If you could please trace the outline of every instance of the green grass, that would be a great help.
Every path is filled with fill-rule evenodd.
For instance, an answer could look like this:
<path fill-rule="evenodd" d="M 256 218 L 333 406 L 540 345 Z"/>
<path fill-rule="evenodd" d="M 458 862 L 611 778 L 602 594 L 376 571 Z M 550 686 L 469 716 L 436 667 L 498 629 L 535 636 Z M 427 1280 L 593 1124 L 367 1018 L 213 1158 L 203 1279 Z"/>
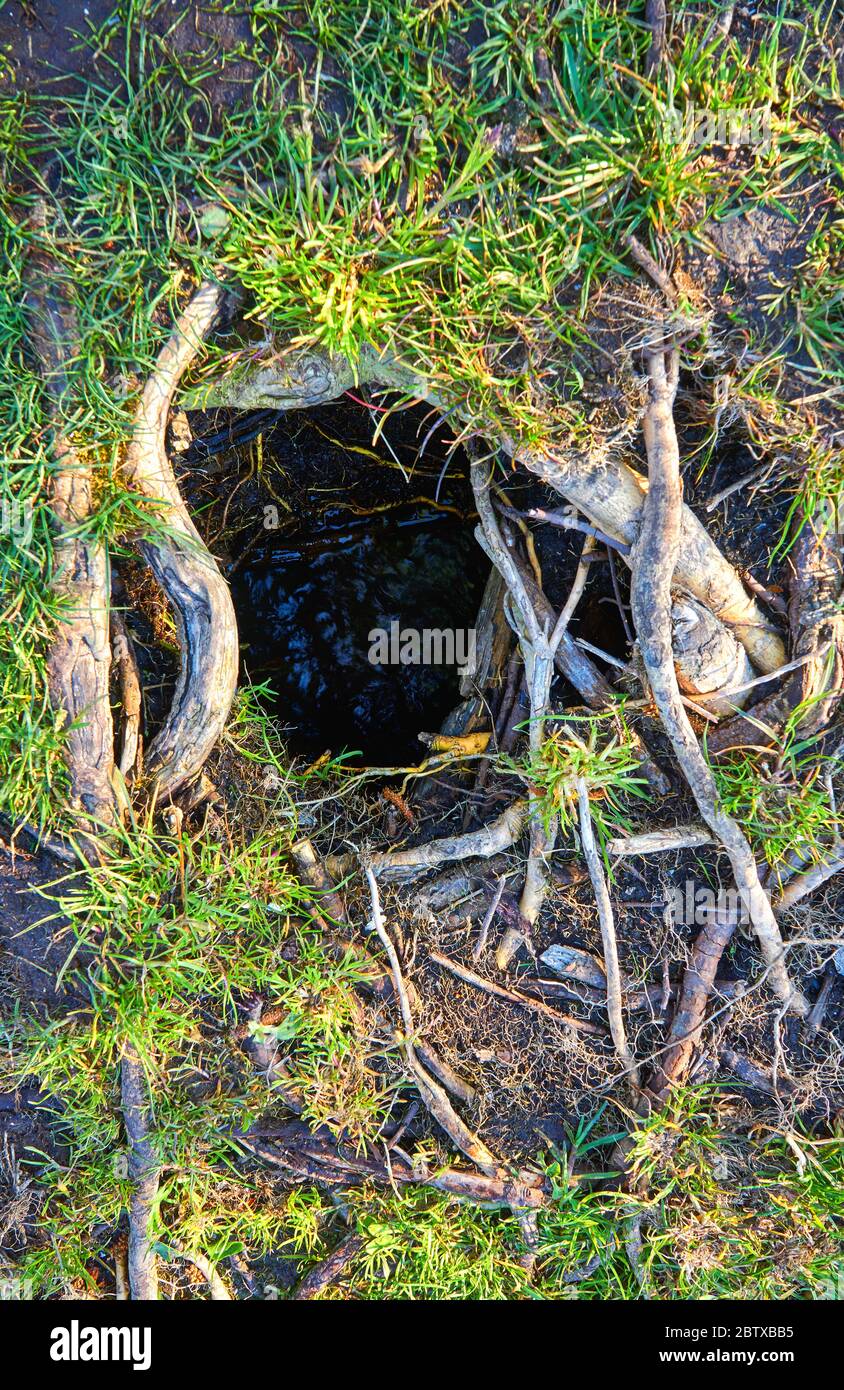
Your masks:
<path fill-rule="evenodd" d="M 45 155 L 55 157 L 62 211 L 49 239 L 79 319 L 80 347 L 66 409 L 75 439 L 97 460 L 97 513 L 89 525 L 120 555 L 136 530 L 157 525 L 126 493 L 120 471 L 135 396 L 179 306 L 205 273 L 236 281 L 244 290 L 254 341 L 210 343 L 198 380 L 247 367 L 281 340 L 357 356 L 366 345 L 398 354 L 460 409 L 460 416 L 560 448 L 589 448 L 607 428 L 582 402 L 593 341 L 591 318 L 611 276 L 633 276 L 622 250 L 627 232 L 676 244 L 700 241 L 705 223 L 762 203 L 800 219 L 799 189 L 821 183 L 830 203 L 809 238 L 802 272 L 768 304 L 770 323 L 793 326 L 810 384 L 841 380 L 841 152 L 820 116 L 841 106 L 830 3 L 798 21 L 793 5 L 773 8 L 751 62 L 740 36 L 709 52 L 696 5 L 675 4 L 672 79 L 644 80 L 644 6 L 588 0 L 559 4 L 314 0 L 300 35 L 301 10 L 270 0 L 251 6 L 252 38 L 225 59 L 204 39 L 191 54 L 152 28 L 167 6 L 127 0 L 90 40 L 107 74 L 81 96 L 0 96 L 0 502 L 16 497 L 33 502 L 31 535 L 3 534 L 0 561 L 0 808 L 12 824 L 63 825 L 62 731 L 45 698 L 44 660 L 54 620 L 46 483 L 51 466 L 43 388 L 27 352 L 22 288 L 31 209 Z M 9 1084 L 34 1078 L 63 1104 L 67 1158 L 35 1160 L 43 1207 L 24 1269 L 42 1291 L 91 1280 L 90 1256 L 127 1204 L 117 1103 L 117 1062 L 126 1039 L 134 1041 L 150 1079 L 165 1180 L 157 1220 L 162 1241 L 209 1255 L 286 1250 L 316 1260 L 344 1231 L 335 1206 L 311 1191 L 258 1201 L 225 1133 L 261 1110 L 266 1096 L 231 1036 L 238 1004 L 259 991 L 280 1007 L 279 1034 L 310 1118 L 371 1138 L 393 1099 L 388 1060 L 376 1069 L 358 1023 L 353 962 L 328 956 L 284 862 L 298 798 L 332 791 L 339 763 L 292 776 L 275 733 L 246 697 L 230 722 L 224 751 L 276 773 L 258 829 L 233 840 L 165 833 L 144 817 L 110 838 L 102 871 L 52 891 L 71 923 L 65 938 L 81 1007 L 45 1022 L 14 1011 L 3 1026 Z M 763 1145 L 759 1164 L 736 1188 L 711 1176 L 723 1129 L 716 1105 L 693 1095 L 643 1128 L 635 1153 L 659 1194 L 644 1232 L 647 1273 L 662 1296 L 807 1296 L 830 1270 L 826 1244 L 840 1219 L 841 1147 L 802 1138 L 803 1172 L 779 1139 Z M 540 1222 L 540 1278 L 527 1285 L 520 1232 L 511 1217 L 420 1194 L 350 1194 L 350 1214 L 365 1243 L 348 1276 L 355 1297 L 638 1297 L 619 1235 L 619 1199 L 562 1184 Z M 841 463 L 788 404 L 786 347 L 761 340 L 736 312 L 749 348 L 732 387 L 753 440 L 793 458 L 795 506 L 840 487 Z M 634 784 L 629 743 L 595 723 L 555 728 L 538 765 L 523 770 L 565 817 L 576 772 L 587 774 L 599 833 L 617 827 Z M 777 785 L 760 790 L 756 765 L 736 763 L 720 773 L 723 794 L 775 863 L 797 842 L 820 843 L 830 820 L 822 787 L 800 792 L 801 754 L 795 747 Z M 730 169 L 671 133 L 671 112 L 688 105 L 715 110 L 772 108 L 772 147 L 743 153 Z M 249 55 L 258 59 L 235 107 L 212 110 L 202 82 Z M 289 80 L 297 37 L 317 45 L 315 69 Z M 602 1261 L 580 1283 L 565 1280 L 599 1254 Z"/>
<path fill-rule="evenodd" d="M 840 772 L 840 757 L 825 758 L 820 754 L 816 739 L 798 737 L 795 731 L 801 712 L 799 706 L 793 713 L 776 750 L 767 757 L 736 752 L 713 763 L 713 771 L 724 810 L 741 824 L 757 856 L 765 861 L 774 872 L 788 865 L 791 855 L 796 853 L 810 862 L 826 862 L 839 836 L 839 818 L 830 780 Z"/>
<path fill-rule="evenodd" d="M 577 783 L 582 778 L 589 789 L 591 813 L 598 838 L 603 845 L 613 835 L 630 828 L 627 813 L 630 799 L 646 795 L 646 780 L 637 774 L 641 759 L 634 738 L 624 719 L 620 701 L 618 710 L 604 714 L 562 715 L 549 718 L 547 724 L 548 733 L 538 754 L 510 764 L 526 781 L 539 800 L 539 811 L 547 828 L 557 816 L 563 833 L 577 825 Z"/>

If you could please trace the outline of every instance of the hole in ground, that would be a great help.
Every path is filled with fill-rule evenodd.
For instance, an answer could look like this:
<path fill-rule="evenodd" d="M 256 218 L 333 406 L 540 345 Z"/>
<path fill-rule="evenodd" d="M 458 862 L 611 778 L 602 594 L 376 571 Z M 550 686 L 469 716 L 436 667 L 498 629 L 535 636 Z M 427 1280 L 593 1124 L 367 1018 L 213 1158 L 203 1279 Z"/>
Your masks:
<path fill-rule="evenodd" d="M 467 458 L 459 448 L 449 455 L 450 426 L 440 421 L 420 460 L 420 448 L 436 418 L 423 406 L 408 408 L 387 417 L 346 400 L 254 421 L 262 436 L 238 444 L 239 488 L 231 494 L 223 540 L 231 559 L 229 577 L 238 617 L 244 671 L 253 681 L 272 685 L 271 710 L 287 728 L 290 749 L 308 756 L 357 749 L 368 763 L 388 765 L 416 762 L 425 753 L 417 738 L 420 730 L 436 730 L 460 698 L 456 664 L 374 664 L 370 659 L 374 631 L 472 630 L 490 566 L 473 537 L 474 517 Z M 207 416 L 196 422 L 197 437 L 190 452 L 197 463 L 224 439 L 251 434 L 248 416 L 218 413 L 212 436 Z M 379 439 L 372 443 L 376 423 L 382 423 Z M 436 484 L 446 469 L 438 499 Z"/>

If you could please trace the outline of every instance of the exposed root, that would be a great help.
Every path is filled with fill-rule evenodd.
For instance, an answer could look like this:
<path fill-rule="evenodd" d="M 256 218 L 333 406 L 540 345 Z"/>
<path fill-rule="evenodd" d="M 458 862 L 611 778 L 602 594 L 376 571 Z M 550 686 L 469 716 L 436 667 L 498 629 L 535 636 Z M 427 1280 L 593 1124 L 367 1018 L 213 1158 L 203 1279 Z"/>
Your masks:
<path fill-rule="evenodd" d="M 424 1186 L 484 1205 L 525 1209 L 543 1207 L 548 1195 L 545 1180 L 538 1174 L 525 1169 L 510 1176 L 502 1171 L 493 1177 L 451 1167 L 431 1172 L 424 1163 L 415 1160 L 411 1165 L 397 1150 L 389 1167 L 382 1161 L 341 1148 L 332 1136 L 312 1134 L 303 1123 L 291 1122 L 272 1131 L 272 1148 L 263 1138 L 249 1134 L 236 1136 L 242 1147 L 268 1163 L 282 1168 L 301 1179 L 344 1187 L 356 1183 L 370 1182 L 385 1186 L 402 1185 Z"/>
<path fill-rule="evenodd" d="M 689 825 L 612 839 L 607 844 L 608 853 L 614 857 L 640 855 L 713 845 L 717 842 L 707 827 L 700 825 Z"/>
<path fill-rule="evenodd" d="M 537 615 L 518 567 L 504 541 L 490 496 L 488 460 L 471 450 L 471 480 L 480 522 L 475 536 L 503 578 L 513 603 L 530 697 L 529 743 L 532 755 L 538 756 L 541 751 L 556 654 L 585 585 L 587 574 L 585 557 L 595 544 L 593 537 L 587 536 L 584 541 L 583 554 L 568 600 L 555 624 L 544 624 Z M 554 848 L 559 828 L 557 818 L 543 820 L 537 798 L 532 796 L 529 815 L 530 846 L 524 887 L 519 911 L 529 929 L 537 919 L 547 891 L 548 859 Z M 499 969 L 505 969 L 525 939 L 523 931 L 510 927 L 504 936 L 496 952 Z"/>
<path fill-rule="evenodd" d="M 577 781 L 577 788 L 581 845 L 593 886 L 601 930 L 606 980 L 607 1011 L 611 1035 L 617 1052 L 629 1074 L 633 1087 L 638 1088 L 639 1080 L 637 1064 L 627 1041 L 622 1008 L 622 987 L 612 906 L 600 857 L 596 846 L 590 813 L 588 789 L 585 781 L 581 776 Z"/>
<path fill-rule="evenodd" d="M 143 391 L 136 414 L 126 461 L 126 480 L 135 491 L 157 506 L 162 527 L 155 539 L 140 539 L 139 547 L 174 609 L 181 649 L 181 669 L 170 712 L 147 750 L 147 769 L 158 797 L 170 797 L 200 771 L 223 728 L 235 694 L 239 657 L 236 619 L 229 589 L 183 503 L 165 448 L 165 435 L 170 406 L 181 377 L 196 356 L 219 311 L 223 297 L 222 287 L 204 282 L 178 320 Z"/>
<path fill-rule="evenodd" d="M 687 1070 L 703 1025 L 707 1003 L 712 992 L 719 964 L 737 926 L 737 914 L 709 921 L 697 936 L 684 977 L 679 1001 L 673 1017 L 661 1063 L 650 1084 L 652 1099 L 657 1106 L 664 1106 L 672 1086 L 680 1084 Z"/>
<path fill-rule="evenodd" d="M 376 382 L 425 399 L 441 411 L 449 407 L 434 395 L 428 382 L 385 354 L 365 349 L 355 371 L 344 358 L 308 351 L 244 370 L 226 379 L 203 384 L 190 399 L 197 407 L 226 406 L 241 409 L 293 409 L 333 399 L 362 382 Z M 498 441 L 506 453 L 556 491 L 605 534 L 631 547 L 640 528 L 647 481 L 626 465 L 608 457 L 580 455 L 570 461 L 556 457 L 553 448 L 531 448 L 503 434 Z M 688 507 L 682 507 L 682 524 L 675 574 L 676 582 L 704 603 L 735 633 L 759 671 L 767 674 L 785 663 L 784 646 L 754 598 L 747 593 L 741 579 Z"/>
<path fill-rule="evenodd" d="M 293 1301 L 303 1301 L 317 1297 L 341 1275 L 351 1261 L 361 1250 L 364 1241 L 355 1233 L 349 1233 L 329 1255 L 310 1270 L 297 1286 L 291 1296 Z"/>
<path fill-rule="evenodd" d="M 747 691 L 754 679 L 754 672 L 747 653 L 729 630 L 701 603 L 691 596 L 677 595 L 672 606 L 672 646 L 679 685 L 684 693 L 691 697 L 707 711 L 720 717 L 730 714 L 744 703 Z"/>
<path fill-rule="evenodd" d="M 443 1129 L 458 1149 L 474 1162 L 481 1172 L 488 1176 L 494 1176 L 501 1170 L 501 1164 L 477 1136 L 472 1133 L 455 1111 L 444 1088 L 425 1069 L 416 1053 L 413 1040 L 414 1027 L 410 1005 L 397 953 L 384 924 L 377 883 L 371 867 L 364 866 L 372 901 L 372 925 L 388 957 L 402 1015 L 403 1035 L 400 1039 L 406 1063 L 417 1084 L 422 1100 L 432 1117 Z"/>
<path fill-rule="evenodd" d="M 156 1300 L 158 1296 L 157 1258 L 152 1246 L 150 1234 L 150 1221 L 158 1196 L 160 1164 L 149 1137 L 149 1095 L 144 1071 L 134 1046 L 126 1042 L 121 1063 L 121 1096 L 123 1119 L 129 1146 L 128 1161 L 129 1177 L 133 1185 L 129 1214 L 129 1234 L 128 1265 L 131 1294 L 133 1300 Z"/>
<path fill-rule="evenodd" d="M 383 881 L 408 881 L 442 864 L 474 858 L 489 858 L 512 847 L 520 837 L 529 813 L 526 800 L 517 800 L 493 821 L 478 830 L 451 837 L 445 837 L 411 849 L 375 854 L 370 857 L 369 864 L 376 876 Z"/>
<path fill-rule="evenodd" d="M 747 716 L 738 716 L 724 723 L 708 737 L 708 748 L 713 755 L 738 746 L 775 746 L 792 712 L 801 707 L 800 733 L 806 737 L 819 732 L 831 722 L 844 690 L 844 609 L 841 602 L 844 591 L 844 570 L 831 507 L 825 501 L 811 520 L 804 522 L 791 552 L 793 570 L 789 606 L 789 625 L 794 660 L 773 674 L 789 675 L 789 679 L 752 707 Z"/>
<path fill-rule="evenodd" d="M 752 851 L 739 825 L 720 808 L 716 784 L 683 708 L 673 659 L 671 635 L 671 589 L 682 524 L 678 445 L 672 410 L 679 365 L 675 349 L 667 357 L 662 353 L 649 353 L 646 358 L 650 385 L 650 398 L 644 422 L 650 481 L 641 533 L 633 552 L 632 609 L 643 662 L 662 721 L 702 816 L 730 858 L 735 881 L 758 938 L 773 989 L 795 1012 L 806 1013 L 806 1002 L 793 988 L 785 963 L 783 942 L 768 896 L 762 888 Z"/>
<path fill-rule="evenodd" d="M 42 200 L 36 207 L 34 223 L 44 234 L 42 244 L 28 256 L 25 299 L 30 343 L 38 360 L 50 404 L 55 462 L 48 486 L 53 525 L 52 591 L 60 609 L 47 661 L 47 679 L 51 704 L 65 715 L 66 764 L 70 786 L 70 805 L 95 825 L 111 825 L 117 820 L 112 780 L 113 760 L 113 726 L 109 695 L 110 662 L 108 584 L 108 557 L 103 543 L 85 538 L 84 527 L 92 512 L 93 475 L 90 460 L 65 433 L 62 415 L 69 413 L 70 371 L 79 351 L 78 327 L 47 237 L 47 206 Z M 94 852 L 85 840 L 86 853 Z"/>
<path fill-rule="evenodd" d="M 456 977 L 482 991 L 506 1002 L 545 1016 L 557 1023 L 561 1023 L 577 1031 L 594 1035 L 604 1036 L 604 1030 L 597 1025 L 570 1015 L 563 1014 L 538 999 L 532 998 L 497 984 L 478 975 L 466 967 L 434 950 L 429 950 L 428 955 L 430 959 Z"/>
<path fill-rule="evenodd" d="M 167 1257 L 170 1261 L 180 1259 L 193 1265 L 208 1283 L 211 1301 L 232 1301 L 232 1296 L 226 1284 L 211 1261 L 198 1253 L 185 1251 L 170 1247 L 167 1253 Z"/>
<path fill-rule="evenodd" d="M 291 851 L 299 876 L 306 885 L 318 893 L 318 904 L 326 908 L 336 922 L 344 923 L 348 921 L 345 902 L 318 856 L 312 842 L 306 838 L 298 840 L 292 847 Z"/>
<path fill-rule="evenodd" d="M 615 704 L 615 692 L 598 669 L 581 648 L 567 632 L 563 632 L 554 657 L 556 669 L 568 679 L 590 708 L 600 710 L 612 709 Z M 654 792 L 660 795 L 667 795 L 671 784 L 637 734 L 632 734 L 640 763 L 640 769 Z M 541 622 L 551 627 L 555 617 L 553 609 L 545 594 L 535 583 L 514 549 L 512 558 L 518 568 L 532 604 Z"/>
<path fill-rule="evenodd" d="M 844 871 L 844 848 L 839 844 L 838 851 L 830 861 L 815 866 L 806 872 L 795 877 L 783 890 L 776 902 L 777 909 L 788 908 L 821 886 L 837 873 Z"/>

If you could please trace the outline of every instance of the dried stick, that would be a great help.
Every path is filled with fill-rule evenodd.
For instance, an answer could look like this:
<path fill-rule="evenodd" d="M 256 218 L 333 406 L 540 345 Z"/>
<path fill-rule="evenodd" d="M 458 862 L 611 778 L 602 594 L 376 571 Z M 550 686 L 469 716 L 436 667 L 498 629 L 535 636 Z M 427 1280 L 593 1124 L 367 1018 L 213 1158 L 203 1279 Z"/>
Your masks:
<path fill-rule="evenodd" d="M 220 309 L 224 292 L 220 286 L 204 282 L 178 320 L 142 393 L 136 412 L 126 460 L 126 476 L 129 486 L 158 507 L 162 528 L 154 539 L 140 539 L 140 549 L 171 603 L 178 628 L 181 651 L 180 674 L 169 715 L 147 750 L 147 768 L 159 797 L 171 796 L 199 772 L 224 727 L 236 689 L 239 653 L 236 617 L 228 586 L 199 534 L 182 499 L 164 446 L 169 410 L 180 379 L 197 354 Z"/>
<path fill-rule="evenodd" d="M 645 503 L 642 528 L 634 550 L 631 603 L 641 654 L 655 701 L 676 755 L 702 817 L 729 856 L 737 886 L 759 941 L 773 990 L 797 1013 L 806 1013 L 807 1003 L 794 989 L 786 967 L 782 939 L 768 896 L 762 888 L 753 854 L 739 824 L 721 809 L 714 777 L 702 753 L 682 703 L 672 654 L 671 589 L 680 537 L 682 492 L 679 470 L 679 451 L 672 409 L 679 367 L 676 349 L 667 354 L 647 353 L 646 360 L 651 392 L 643 423 L 650 483 Z"/>
<path fill-rule="evenodd" d="M 611 1036 L 617 1052 L 629 1073 L 634 1087 L 639 1088 L 639 1078 L 637 1064 L 627 1041 L 622 1006 L 622 984 L 618 956 L 613 910 L 599 853 L 595 841 L 589 804 L 588 788 L 583 777 L 577 777 L 577 790 L 581 844 L 594 891 L 601 929 L 606 983 L 607 1012 Z"/>
<path fill-rule="evenodd" d="M 376 878 L 370 865 L 365 865 L 364 869 L 370 891 L 372 908 L 372 926 L 387 955 L 399 1001 L 403 1030 L 400 1041 L 407 1065 L 417 1084 L 422 1100 L 432 1117 L 443 1129 L 458 1149 L 474 1162 L 483 1174 L 494 1177 L 501 1169 L 501 1164 L 477 1136 L 472 1133 L 455 1111 L 444 1088 L 423 1068 L 416 1054 L 413 1041 L 414 1028 L 410 1005 L 397 953 L 384 924 Z"/>
<path fill-rule="evenodd" d="M 151 1243 L 150 1220 L 158 1195 L 160 1164 L 149 1137 L 149 1097 L 145 1074 L 134 1045 L 128 1042 L 124 1046 L 121 1064 L 121 1097 L 124 1125 L 129 1145 L 128 1162 L 129 1178 L 133 1185 L 129 1213 L 128 1271 L 132 1299 L 149 1301 L 158 1299 L 157 1259 Z"/>

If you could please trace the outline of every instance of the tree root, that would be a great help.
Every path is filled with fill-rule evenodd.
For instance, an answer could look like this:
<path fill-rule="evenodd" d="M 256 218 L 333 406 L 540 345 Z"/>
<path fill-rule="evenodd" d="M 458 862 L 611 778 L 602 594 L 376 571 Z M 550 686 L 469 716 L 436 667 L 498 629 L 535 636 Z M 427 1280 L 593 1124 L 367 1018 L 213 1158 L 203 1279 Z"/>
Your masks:
<path fill-rule="evenodd" d="M 122 615 L 117 609 L 112 608 L 111 619 L 113 660 L 118 673 L 123 717 L 122 745 L 118 766 L 120 774 L 126 779 L 140 776 L 142 765 L 142 745 L 141 730 L 142 708 L 142 688 L 133 644 Z"/>
<path fill-rule="evenodd" d="M 664 1105 L 672 1088 L 681 1082 L 687 1070 L 704 1022 L 707 1003 L 712 992 L 719 964 L 738 924 L 737 913 L 723 919 L 710 921 L 700 932 L 692 949 L 691 959 L 686 969 L 678 1003 L 673 1017 L 661 1063 L 650 1083 L 650 1099 L 658 1109 Z"/>
<path fill-rule="evenodd" d="M 542 1001 L 504 987 L 482 977 L 448 957 L 434 950 L 429 950 L 428 955 L 431 960 L 456 977 L 485 993 L 509 1003 L 544 1016 L 575 1031 L 598 1036 L 606 1036 L 604 1029 L 598 1025 L 573 1016 L 561 1013 Z"/>
<path fill-rule="evenodd" d="M 632 1086 L 638 1090 L 639 1078 L 637 1064 L 627 1041 L 622 1008 L 622 987 L 612 906 L 600 857 L 595 842 L 590 810 L 588 789 L 584 779 L 580 776 L 577 780 L 577 791 L 581 845 L 593 885 L 601 930 L 606 981 L 606 1004 L 611 1035 L 617 1052 L 630 1076 Z"/>
<path fill-rule="evenodd" d="M 385 1186 L 403 1185 L 424 1186 L 487 1206 L 529 1209 L 543 1207 L 549 1195 L 549 1189 L 541 1175 L 524 1169 L 511 1175 L 503 1170 L 493 1177 L 452 1167 L 432 1171 L 422 1162 L 409 1162 L 397 1150 L 390 1164 L 345 1149 L 330 1135 L 313 1133 L 301 1122 L 292 1122 L 260 1135 L 253 1132 L 233 1136 L 247 1152 L 306 1181 L 314 1181 L 333 1186 L 347 1187 L 352 1184 L 370 1182 Z M 271 1137 L 274 1147 L 262 1141 Z"/>
<path fill-rule="evenodd" d="M 642 658 L 660 715 L 700 813 L 730 858 L 736 884 L 758 937 L 773 989 L 795 1012 L 806 1013 L 807 1003 L 794 989 L 786 967 L 782 939 L 768 896 L 762 887 L 751 849 L 739 825 L 720 808 L 716 784 L 684 710 L 674 667 L 671 638 L 671 589 L 682 524 L 678 445 L 672 409 L 679 365 L 675 349 L 666 356 L 662 353 L 648 353 L 646 359 L 650 384 L 650 398 L 644 422 L 650 481 L 641 533 L 633 552 L 632 611 Z"/>
<path fill-rule="evenodd" d="M 423 1102 L 430 1115 L 441 1127 L 460 1151 L 473 1162 L 487 1176 L 494 1176 L 501 1171 L 501 1163 L 463 1121 L 454 1109 L 444 1087 L 427 1072 L 416 1053 L 413 1038 L 414 1029 L 410 1005 L 397 954 L 384 925 L 376 879 L 370 867 L 364 866 L 372 901 L 372 925 L 388 957 L 396 991 L 400 1003 L 403 1031 L 400 1041 L 408 1068 L 415 1080 Z"/>
<path fill-rule="evenodd" d="M 788 613 L 793 659 L 781 673 L 790 677 L 747 712 L 723 723 L 707 737 L 707 746 L 711 756 L 744 746 L 764 747 L 776 746 L 787 720 L 800 707 L 799 731 L 802 736 L 816 735 L 831 722 L 844 690 L 844 609 L 841 602 L 844 591 L 844 568 L 835 530 L 835 519 L 829 502 L 823 502 L 812 519 L 803 522 L 791 553 L 793 572 Z"/>
<path fill-rule="evenodd" d="M 512 847 L 520 837 L 528 817 L 528 803 L 524 800 L 516 800 L 494 820 L 478 830 L 451 837 L 445 837 L 411 849 L 373 854 L 368 862 L 377 878 L 385 882 L 408 881 L 442 864 L 474 858 L 489 858 Z"/>
<path fill-rule="evenodd" d="M 54 467 L 48 485 L 53 524 L 53 566 L 51 586 L 59 611 L 47 661 L 47 683 L 52 706 L 64 714 L 66 764 L 70 787 L 70 804 L 95 828 L 116 823 L 113 783 L 113 726 L 109 695 L 110 665 L 108 583 L 108 557 L 103 543 L 85 538 L 84 527 L 92 512 L 93 475 L 89 457 L 77 449 L 66 433 L 61 419 L 70 397 L 69 373 L 79 353 L 77 322 L 47 235 L 48 208 L 42 200 L 35 209 L 34 224 L 44 234 L 42 243 L 30 253 L 26 267 L 25 304 L 30 342 L 43 376 L 52 419 Z M 97 857 L 91 842 L 85 837 L 82 847 L 88 857 Z"/>
<path fill-rule="evenodd" d="M 121 1096 L 124 1124 L 129 1145 L 128 1166 L 133 1189 L 130 1201 L 128 1265 L 131 1296 L 137 1300 L 156 1300 L 158 1296 L 157 1258 L 150 1239 L 150 1220 L 158 1198 L 160 1164 L 149 1138 L 149 1097 L 145 1074 L 134 1046 L 126 1042 L 121 1063 Z"/>
<path fill-rule="evenodd" d="M 297 1286 L 291 1296 L 292 1301 L 302 1301 L 315 1298 L 336 1281 L 363 1246 L 362 1238 L 353 1232 L 345 1237 L 329 1255 L 310 1270 Z"/>
<path fill-rule="evenodd" d="M 203 283 L 181 316 L 145 387 L 138 406 L 126 461 L 126 478 L 131 489 L 158 506 L 163 530 L 155 539 L 140 539 L 140 549 L 171 603 L 178 627 L 181 652 L 181 669 L 170 712 L 147 750 L 147 769 L 158 797 L 170 797 L 198 774 L 224 727 L 236 690 L 239 654 L 236 617 L 229 589 L 183 503 L 165 448 L 165 433 L 171 403 L 181 377 L 192 361 L 220 310 L 224 292 L 220 286 Z"/>

